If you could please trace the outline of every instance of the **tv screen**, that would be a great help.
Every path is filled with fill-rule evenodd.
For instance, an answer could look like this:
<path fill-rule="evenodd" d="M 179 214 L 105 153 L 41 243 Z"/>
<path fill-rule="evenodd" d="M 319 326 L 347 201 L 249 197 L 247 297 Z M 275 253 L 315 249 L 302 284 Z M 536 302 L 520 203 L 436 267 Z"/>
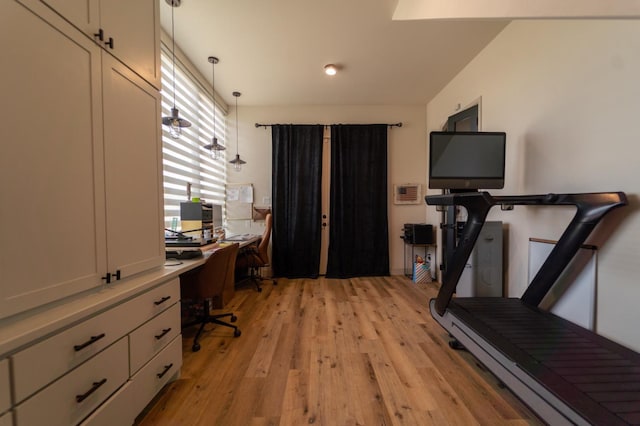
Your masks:
<path fill-rule="evenodd" d="M 429 159 L 429 188 L 436 189 L 468 190 L 489 189 L 499 189 L 504 187 L 505 156 L 506 136 L 505 132 L 430 132 Z"/>

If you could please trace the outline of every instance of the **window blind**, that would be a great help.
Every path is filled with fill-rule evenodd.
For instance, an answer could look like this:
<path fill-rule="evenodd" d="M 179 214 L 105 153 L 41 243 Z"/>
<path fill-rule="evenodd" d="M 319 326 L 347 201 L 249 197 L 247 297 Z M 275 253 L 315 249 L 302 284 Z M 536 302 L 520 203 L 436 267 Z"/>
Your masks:
<path fill-rule="evenodd" d="M 222 151 L 219 159 L 214 160 L 209 150 L 203 148 L 210 143 L 213 136 L 213 105 L 209 89 L 205 89 L 191 73 L 176 58 L 175 75 L 175 102 L 181 116 L 192 123 L 192 127 L 182 128 L 182 136 L 178 139 L 172 139 L 166 126 L 162 126 L 164 201 L 164 212 L 165 226 L 170 228 L 173 218 L 180 219 L 180 202 L 187 201 L 187 184 L 191 183 L 191 196 L 216 204 L 224 205 L 226 177 L 226 151 Z M 161 52 L 162 102 L 162 116 L 168 116 L 173 105 L 174 88 L 171 51 L 164 46 Z M 215 133 L 219 143 L 225 146 L 226 120 L 222 109 L 216 104 Z"/>

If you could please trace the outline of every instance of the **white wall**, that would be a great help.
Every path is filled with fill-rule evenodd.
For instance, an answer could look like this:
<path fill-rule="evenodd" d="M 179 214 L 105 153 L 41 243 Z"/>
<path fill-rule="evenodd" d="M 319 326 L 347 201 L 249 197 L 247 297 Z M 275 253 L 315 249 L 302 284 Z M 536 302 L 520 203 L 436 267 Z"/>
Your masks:
<path fill-rule="evenodd" d="M 426 184 L 426 125 L 424 113 L 425 105 L 409 106 L 305 106 L 283 107 L 244 107 L 240 105 L 238 109 L 239 133 L 239 154 L 248 162 L 239 173 L 230 168 L 227 174 L 229 183 L 252 183 L 254 187 L 254 199 L 257 204 L 262 204 L 263 197 L 271 197 L 271 128 L 256 128 L 254 123 L 273 124 L 326 124 L 341 123 L 346 124 L 403 123 L 402 127 L 390 128 L 388 133 L 389 221 L 390 260 L 390 270 L 392 274 L 403 274 L 403 246 L 400 238 L 403 223 L 426 222 L 424 204 L 396 206 L 392 204 L 392 185 L 398 183 L 419 183 Z M 232 231 L 241 232 L 262 233 L 263 222 L 242 221 L 228 224 Z M 235 156 L 235 112 L 233 106 L 229 115 L 228 158 Z"/>
<path fill-rule="evenodd" d="M 640 223 L 637 193 L 640 180 L 640 140 L 637 125 L 640 112 L 640 20 L 574 20 L 538 20 L 534 21 L 513 21 L 427 106 L 427 130 L 438 130 L 457 104 L 465 105 L 482 97 L 482 130 L 503 130 L 507 132 L 507 161 L 505 189 L 494 193 L 511 194 L 562 192 L 625 191 L 630 198 L 630 206 L 609 215 L 590 241 L 601 246 L 598 257 L 598 282 L 596 331 L 640 351 L 640 335 L 636 328 L 640 321 Z M 509 223 L 508 288 L 510 296 L 519 297 L 526 287 L 528 237 L 556 239 L 574 211 L 561 209 L 516 207 L 512 212 L 493 212 L 491 217 Z M 429 207 L 429 216 L 434 217 L 433 208 Z"/>

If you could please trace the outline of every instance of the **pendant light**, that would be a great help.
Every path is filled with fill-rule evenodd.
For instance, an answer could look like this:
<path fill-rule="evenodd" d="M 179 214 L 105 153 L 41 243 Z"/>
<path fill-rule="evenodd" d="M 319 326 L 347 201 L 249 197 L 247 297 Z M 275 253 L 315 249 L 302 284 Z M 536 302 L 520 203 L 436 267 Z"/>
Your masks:
<path fill-rule="evenodd" d="M 234 159 L 229 162 L 234 165 L 234 170 L 238 172 L 241 171 L 242 165 L 247 163 L 241 159 L 238 150 L 239 139 L 238 136 L 238 98 L 242 94 L 239 92 L 234 92 L 232 93 L 235 98 L 235 104 L 236 126 L 236 155 Z"/>
<path fill-rule="evenodd" d="M 163 117 L 162 120 L 163 125 L 169 126 L 170 136 L 175 139 L 179 138 L 184 127 L 190 127 L 191 123 L 183 118 L 179 117 L 179 112 L 176 106 L 176 101 L 175 64 L 175 45 L 174 22 L 174 9 L 180 6 L 182 0 L 165 0 L 167 4 L 171 6 L 172 42 L 172 62 L 173 84 L 173 106 L 171 109 L 171 115 Z"/>
<path fill-rule="evenodd" d="M 215 66 L 220 60 L 216 57 L 211 56 L 207 59 L 212 65 L 212 93 L 213 115 L 213 132 L 212 143 L 205 146 L 204 148 L 210 150 L 212 155 L 213 159 L 219 159 L 221 155 L 221 151 L 225 150 L 225 147 L 223 145 L 219 144 L 216 135 L 216 114 L 215 91 Z"/>

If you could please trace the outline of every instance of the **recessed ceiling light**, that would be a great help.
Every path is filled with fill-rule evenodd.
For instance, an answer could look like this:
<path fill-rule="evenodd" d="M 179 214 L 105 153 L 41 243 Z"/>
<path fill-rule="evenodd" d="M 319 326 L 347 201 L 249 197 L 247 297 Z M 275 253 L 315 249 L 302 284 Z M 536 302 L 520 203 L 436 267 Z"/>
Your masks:
<path fill-rule="evenodd" d="M 338 70 L 336 65 L 332 64 L 328 64 L 324 66 L 324 73 L 330 76 L 336 75 L 337 71 Z"/>

